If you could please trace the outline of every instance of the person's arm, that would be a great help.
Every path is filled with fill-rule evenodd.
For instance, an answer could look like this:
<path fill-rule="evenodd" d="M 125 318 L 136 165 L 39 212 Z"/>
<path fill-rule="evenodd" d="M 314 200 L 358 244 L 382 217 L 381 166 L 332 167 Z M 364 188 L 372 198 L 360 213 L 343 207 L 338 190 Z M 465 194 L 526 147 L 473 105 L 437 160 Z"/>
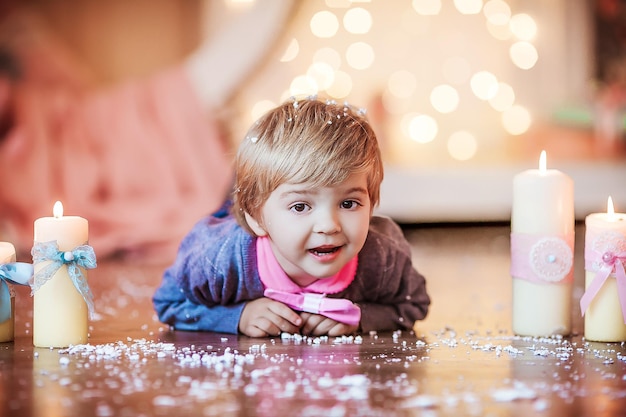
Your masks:
<path fill-rule="evenodd" d="M 359 302 L 358 304 L 361 309 L 361 317 L 360 332 L 395 330 L 411 330 L 416 322 L 425 318 L 430 304 L 430 299 L 426 292 L 423 277 L 411 267 L 405 269 L 405 273 L 402 278 L 405 283 L 395 288 L 396 292 L 395 294 L 388 295 L 376 301 L 369 301 Z M 412 291 L 406 291 L 402 287 L 402 285 L 408 285 L 412 287 Z M 419 282 L 423 283 L 420 285 L 414 285 Z"/>
<path fill-rule="evenodd" d="M 199 48 L 190 55 L 184 63 L 184 69 L 203 106 L 207 108 L 218 108 L 223 105 L 235 94 L 237 89 L 258 66 L 279 37 L 292 10 L 296 3 L 289 0 L 265 0 L 257 2 L 248 10 L 239 14 L 235 19 L 227 24 L 226 28 L 202 43 Z"/>
<path fill-rule="evenodd" d="M 361 294 L 355 294 L 353 299 L 361 309 L 360 331 L 365 332 L 404 329 L 408 330 L 412 329 L 416 321 L 425 318 L 430 304 L 430 298 L 426 290 L 426 282 L 424 276 L 417 272 L 412 263 L 410 244 L 406 240 L 399 226 L 389 219 L 377 217 L 373 219 L 368 240 L 359 257 L 359 270 L 354 289 Z"/>
<path fill-rule="evenodd" d="M 210 217 L 199 222 L 182 241 L 174 264 L 168 268 L 164 274 L 162 283 L 153 296 L 153 303 L 158 316 L 162 322 L 172 325 L 175 329 L 237 333 L 240 318 L 247 301 L 256 299 L 263 296 L 262 283 L 256 277 L 253 251 L 248 249 L 253 246 L 251 237 L 238 226 L 232 218 Z"/>
<path fill-rule="evenodd" d="M 225 333 L 237 334 L 240 317 L 245 304 L 244 302 L 231 305 L 215 305 L 210 307 L 192 302 L 185 296 L 182 290 L 175 282 L 170 273 L 166 271 L 162 285 L 158 288 L 153 297 L 153 305 L 160 321 L 171 326 L 176 330 L 197 331 L 211 331 Z"/>

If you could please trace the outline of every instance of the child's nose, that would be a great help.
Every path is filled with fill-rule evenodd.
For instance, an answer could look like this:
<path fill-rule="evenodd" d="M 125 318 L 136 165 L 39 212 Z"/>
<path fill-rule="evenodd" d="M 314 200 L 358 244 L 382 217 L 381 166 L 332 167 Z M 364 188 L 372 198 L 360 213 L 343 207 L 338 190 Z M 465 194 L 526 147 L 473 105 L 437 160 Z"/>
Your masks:
<path fill-rule="evenodd" d="M 319 212 L 316 218 L 316 222 L 314 228 L 314 232 L 319 233 L 331 234 L 341 232 L 341 227 L 337 213 L 331 210 L 324 210 Z"/>

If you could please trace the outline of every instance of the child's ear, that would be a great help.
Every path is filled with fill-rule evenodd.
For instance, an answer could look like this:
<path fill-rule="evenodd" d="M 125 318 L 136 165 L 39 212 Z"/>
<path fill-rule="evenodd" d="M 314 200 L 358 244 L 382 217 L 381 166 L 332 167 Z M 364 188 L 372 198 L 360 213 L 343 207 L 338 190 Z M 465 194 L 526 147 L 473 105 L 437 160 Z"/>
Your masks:
<path fill-rule="evenodd" d="M 244 211 L 245 219 L 248 225 L 256 235 L 260 237 L 265 236 L 268 234 L 265 230 L 257 220 L 252 217 L 249 213 L 245 212 Z"/>

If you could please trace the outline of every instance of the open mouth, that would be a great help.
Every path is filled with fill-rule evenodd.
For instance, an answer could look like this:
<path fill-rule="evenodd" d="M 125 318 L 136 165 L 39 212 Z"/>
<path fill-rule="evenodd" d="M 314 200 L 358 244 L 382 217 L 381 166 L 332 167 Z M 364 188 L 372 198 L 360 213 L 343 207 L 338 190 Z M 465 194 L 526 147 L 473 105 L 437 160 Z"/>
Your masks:
<path fill-rule="evenodd" d="M 330 246 L 328 247 L 319 247 L 311 249 L 309 249 L 309 252 L 317 256 L 325 256 L 333 254 L 337 252 L 341 249 L 341 246 Z"/>

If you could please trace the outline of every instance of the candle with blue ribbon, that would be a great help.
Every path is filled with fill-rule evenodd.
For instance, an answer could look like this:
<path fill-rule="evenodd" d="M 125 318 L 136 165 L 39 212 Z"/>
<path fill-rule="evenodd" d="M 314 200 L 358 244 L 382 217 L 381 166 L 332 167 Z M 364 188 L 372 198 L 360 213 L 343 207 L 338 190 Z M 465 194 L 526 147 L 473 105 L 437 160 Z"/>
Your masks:
<path fill-rule="evenodd" d="M 32 288 L 34 300 L 33 309 L 33 344 L 38 347 L 64 347 L 86 343 L 88 336 L 88 319 L 94 308 L 93 296 L 88 284 L 87 270 L 96 267 L 96 259 L 94 251 L 88 244 L 88 221 L 80 216 L 64 216 L 62 203 L 56 202 L 53 211 L 54 217 L 44 217 L 36 220 L 34 226 L 35 233 L 32 251 L 34 271 Z"/>
<path fill-rule="evenodd" d="M 88 284 L 85 276 L 82 271 L 84 269 L 92 269 L 96 267 L 96 259 L 94 251 L 92 247 L 87 245 L 81 245 L 70 251 L 60 251 L 56 241 L 49 242 L 36 242 L 32 250 L 33 263 L 37 264 L 41 262 L 49 261 L 46 267 L 39 269 L 34 278 L 32 288 L 33 294 L 49 281 L 63 266 L 66 266 L 70 278 L 76 290 L 80 293 L 87 305 L 89 313 L 93 315 L 94 309 L 93 296 Z"/>
<path fill-rule="evenodd" d="M 0 342 L 6 342 L 14 340 L 14 321 L 15 317 L 14 312 L 14 293 L 9 284 L 28 285 L 33 273 L 33 269 L 32 264 L 19 262 L 15 262 L 15 248 L 10 242 L 0 242 Z"/>

